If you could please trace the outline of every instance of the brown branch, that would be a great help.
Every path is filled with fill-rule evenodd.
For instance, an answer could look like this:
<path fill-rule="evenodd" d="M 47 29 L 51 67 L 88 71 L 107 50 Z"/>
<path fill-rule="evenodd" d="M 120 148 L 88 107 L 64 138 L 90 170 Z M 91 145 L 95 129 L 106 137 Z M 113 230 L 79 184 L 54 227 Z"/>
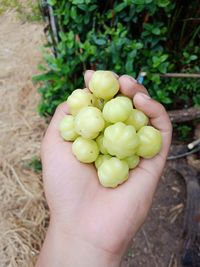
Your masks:
<path fill-rule="evenodd" d="M 168 111 L 168 114 L 170 118 L 171 122 L 176 123 L 190 121 L 195 119 L 199 119 L 200 117 L 200 108 L 191 107 L 191 108 L 179 110 L 176 110 Z"/>
<path fill-rule="evenodd" d="M 198 73 L 167 73 L 163 74 L 159 74 L 160 77 L 167 77 L 182 78 L 200 78 L 200 74 Z"/>
<path fill-rule="evenodd" d="M 194 18 L 196 17 L 192 18 L 182 19 L 182 21 L 199 21 L 200 19 L 200 18 Z"/>

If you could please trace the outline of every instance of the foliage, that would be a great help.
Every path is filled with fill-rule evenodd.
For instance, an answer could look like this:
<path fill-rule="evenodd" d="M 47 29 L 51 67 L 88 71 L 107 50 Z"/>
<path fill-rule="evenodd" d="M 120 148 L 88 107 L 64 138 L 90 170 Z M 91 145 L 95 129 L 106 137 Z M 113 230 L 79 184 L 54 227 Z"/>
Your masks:
<path fill-rule="evenodd" d="M 188 142 L 192 141 L 193 136 L 193 132 L 194 126 L 190 123 L 186 124 L 186 123 L 184 124 L 179 124 L 181 125 L 175 124 L 174 125 L 174 131 L 176 135 L 176 139 L 180 141 L 184 141 Z"/>
<path fill-rule="evenodd" d="M 75 89 L 83 86 L 83 72 L 87 69 L 109 69 L 121 74 L 126 73 L 136 78 L 140 71 L 147 71 L 148 75 L 145 81 L 145 86 L 149 89 L 152 96 L 167 106 L 167 108 L 176 108 L 181 106 L 200 105 L 200 89 L 199 80 L 191 79 L 171 79 L 161 78 L 159 74 L 163 74 L 167 72 L 199 72 L 200 70 L 197 61 L 200 55 L 200 50 L 198 43 L 200 28 L 195 17 L 200 12 L 198 6 L 194 0 L 189 2 L 185 1 L 159 0 L 125 0 L 121 1 L 73 0 L 68 1 L 64 0 L 49 0 L 48 2 L 53 8 L 59 34 L 59 42 L 55 45 L 56 57 L 46 52 L 45 56 L 46 66 L 40 66 L 43 73 L 35 78 L 36 81 L 43 81 L 42 85 L 39 89 L 42 99 L 39 109 L 40 114 L 52 114 L 58 103 L 64 101 L 71 92 Z M 193 18 L 192 22 L 189 20 L 190 16 Z"/>
<path fill-rule="evenodd" d="M 36 157 L 34 157 L 28 164 L 26 167 L 33 170 L 34 172 L 39 173 L 42 171 L 42 165 L 40 159 L 39 159 Z"/>

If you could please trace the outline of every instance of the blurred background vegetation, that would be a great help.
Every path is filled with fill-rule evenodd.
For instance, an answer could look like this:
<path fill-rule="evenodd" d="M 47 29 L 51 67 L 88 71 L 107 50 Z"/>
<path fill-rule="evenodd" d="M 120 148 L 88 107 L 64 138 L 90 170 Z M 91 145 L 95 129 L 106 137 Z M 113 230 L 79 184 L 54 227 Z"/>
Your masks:
<path fill-rule="evenodd" d="M 101 69 L 114 71 L 120 75 L 126 73 L 136 78 L 140 71 L 147 71 L 147 76 L 144 83 L 152 97 L 164 104 L 167 109 L 175 109 L 197 105 L 200 105 L 200 79 L 184 78 L 171 78 L 161 77 L 160 74 L 171 73 L 200 73 L 200 10 L 199 1 L 193 0 L 189 1 L 183 0 L 130 0 L 116 1 L 110 0 L 106 1 L 88 0 L 48 0 L 47 2 L 52 8 L 58 32 L 58 36 L 53 35 L 52 30 L 48 28 L 48 34 L 52 37 L 46 47 L 54 47 L 54 53 L 49 53 L 49 49 L 44 52 L 45 64 L 40 67 L 42 73 L 33 80 L 42 81 L 39 91 L 42 97 L 39 109 L 41 115 L 52 114 L 59 103 L 65 100 L 72 91 L 77 88 L 83 88 L 83 72 L 87 69 Z"/>

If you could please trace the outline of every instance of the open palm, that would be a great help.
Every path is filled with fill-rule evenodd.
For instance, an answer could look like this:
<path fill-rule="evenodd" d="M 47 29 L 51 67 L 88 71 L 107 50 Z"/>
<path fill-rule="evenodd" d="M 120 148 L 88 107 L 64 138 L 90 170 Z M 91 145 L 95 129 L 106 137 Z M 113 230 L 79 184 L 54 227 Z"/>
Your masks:
<path fill-rule="evenodd" d="M 137 84 L 131 77 L 124 75 L 119 78 L 120 88 L 122 93 L 132 98 L 135 107 L 143 111 L 150 119 L 151 124 L 162 132 L 163 143 L 161 152 L 155 157 L 149 160 L 142 160 L 137 168 L 130 172 L 128 181 L 114 189 L 105 188 L 99 183 L 95 167 L 91 164 L 85 164 L 78 162 L 71 152 L 71 143 L 63 141 L 59 134 L 58 127 L 60 121 L 69 112 L 66 103 L 61 104 L 57 109 L 45 135 L 42 146 L 42 156 L 44 187 L 47 200 L 51 213 L 62 226 L 67 231 L 94 245 L 95 246 L 114 254 L 124 251 L 129 241 L 139 228 L 143 222 L 150 207 L 155 190 L 164 166 L 171 140 L 171 124 L 167 114 L 163 106 L 148 97 L 146 89 L 141 85 Z M 85 75 L 86 88 L 93 72 L 93 71 L 87 71 Z"/>

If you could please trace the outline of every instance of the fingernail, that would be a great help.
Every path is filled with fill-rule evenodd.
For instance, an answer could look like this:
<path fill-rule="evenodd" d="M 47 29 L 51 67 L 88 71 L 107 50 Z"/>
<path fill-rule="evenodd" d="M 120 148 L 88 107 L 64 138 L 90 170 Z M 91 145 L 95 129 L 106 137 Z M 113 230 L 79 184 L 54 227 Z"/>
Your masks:
<path fill-rule="evenodd" d="M 140 92 L 138 92 L 137 95 L 139 95 L 143 98 L 148 99 L 148 100 L 152 98 L 148 95 Z"/>
<path fill-rule="evenodd" d="M 137 83 L 137 80 L 132 77 L 128 75 L 122 75 L 127 78 L 132 82 Z"/>

